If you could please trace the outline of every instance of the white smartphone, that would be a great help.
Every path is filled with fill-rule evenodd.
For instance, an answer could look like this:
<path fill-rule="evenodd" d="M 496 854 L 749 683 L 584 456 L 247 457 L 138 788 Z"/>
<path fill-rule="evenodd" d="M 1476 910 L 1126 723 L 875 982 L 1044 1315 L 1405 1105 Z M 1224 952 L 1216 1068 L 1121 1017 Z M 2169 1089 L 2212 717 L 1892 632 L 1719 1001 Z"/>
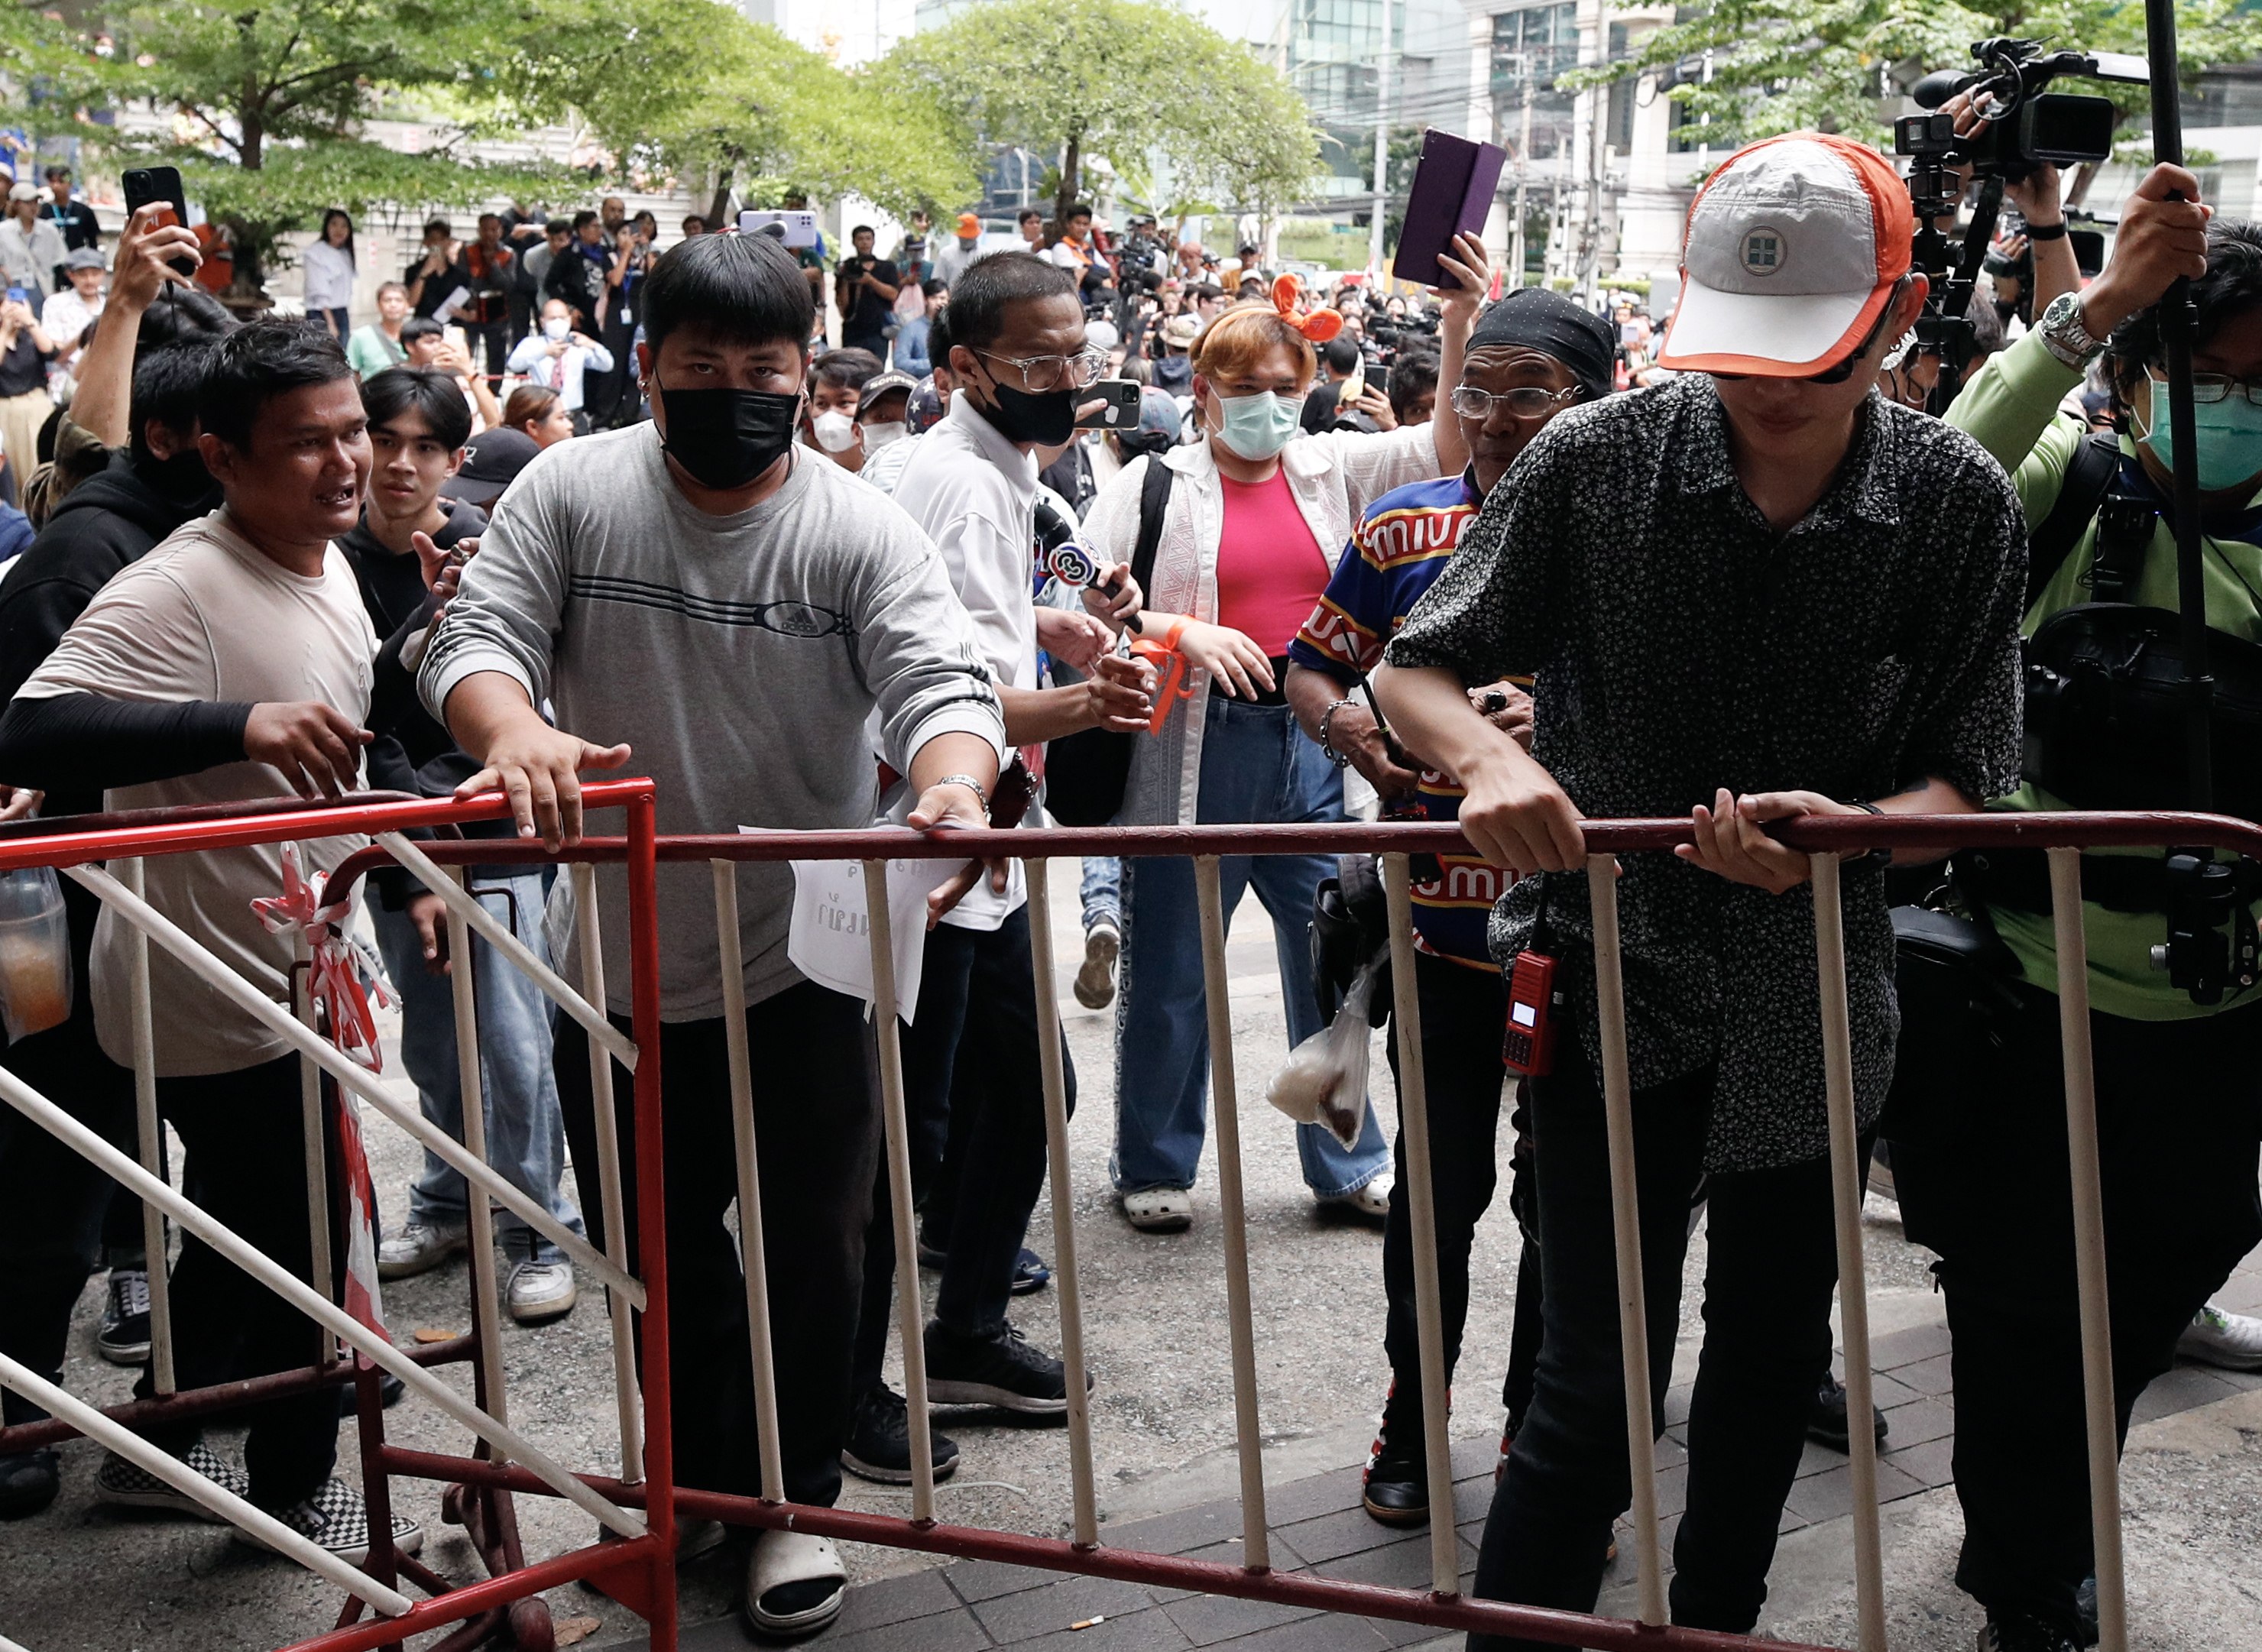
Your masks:
<path fill-rule="evenodd" d="M 807 248 L 816 246 L 818 235 L 816 213 L 807 211 L 743 210 L 738 216 L 738 229 L 743 233 L 770 233 L 778 234 L 783 245 L 789 248 Z"/>

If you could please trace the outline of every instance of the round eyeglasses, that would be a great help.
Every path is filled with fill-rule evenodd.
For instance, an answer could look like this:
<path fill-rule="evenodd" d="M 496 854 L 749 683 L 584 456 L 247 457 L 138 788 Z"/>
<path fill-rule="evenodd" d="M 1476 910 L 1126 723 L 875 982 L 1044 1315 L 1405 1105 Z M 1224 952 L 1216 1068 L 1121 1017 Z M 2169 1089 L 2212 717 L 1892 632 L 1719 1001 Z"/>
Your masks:
<path fill-rule="evenodd" d="M 1516 418 L 1540 419 L 1576 399 L 1581 392 L 1576 385 L 1556 392 L 1536 387 L 1521 387 L 1504 392 L 1489 392 L 1466 385 L 1453 389 L 1449 399 L 1452 412 L 1463 417 L 1480 420 L 1488 417 L 1495 403 Z"/>

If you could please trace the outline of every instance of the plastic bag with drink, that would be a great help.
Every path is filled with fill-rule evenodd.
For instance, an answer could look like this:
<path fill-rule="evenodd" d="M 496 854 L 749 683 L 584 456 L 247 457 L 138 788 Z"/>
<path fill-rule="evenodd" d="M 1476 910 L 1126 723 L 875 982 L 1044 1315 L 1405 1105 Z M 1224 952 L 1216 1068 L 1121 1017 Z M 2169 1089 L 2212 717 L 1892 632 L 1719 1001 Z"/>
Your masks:
<path fill-rule="evenodd" d="M 11 1043 L 61 1024 L 69 1016 L 74 994 L 74 975 L 67 916 L 59 880 L 53 868 L 37 867 L 0 872 L 0 1024 Z"/>

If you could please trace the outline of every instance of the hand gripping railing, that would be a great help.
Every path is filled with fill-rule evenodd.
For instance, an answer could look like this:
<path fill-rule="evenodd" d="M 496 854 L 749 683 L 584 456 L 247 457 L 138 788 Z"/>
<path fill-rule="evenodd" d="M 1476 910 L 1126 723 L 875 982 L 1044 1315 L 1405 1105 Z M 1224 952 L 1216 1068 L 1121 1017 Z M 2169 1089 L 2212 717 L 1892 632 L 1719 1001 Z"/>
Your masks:
<path fill-rule="evenodd" d="M 471 1618 L 444 1645 L 483 1642 L 506 1614 L 545 1645 L 549 1628 L 532 1597 L 560 1582 L 600 1576 L 652 1620 L 656 1644 L 674 1645 L 673 1470 L 668 1421 L 663 1189 L 659 1141 L 653 795 L 649 781 L 625 779 L 585 788 L 586 808 L 625 807 L 634 1039 L 607 1019 L 591 869 L 577 866 L 586 993 L 574 989 L 501 926 L 452 875 L 425 858 L 403 831 L 506 817 L 502 800 L 292 801 L 44 822 L 0 831 L 0 867 L 54 866 L 93 892 L 133 930 L 127 988 L 141 1153 L 139 1164 L 11 1074 L 0 1069 L 0 1097 L 144 1201 L 151 1252 L 154 1398 L 98 1411 L 2 1355 L 0 1379 L 54 1413 L 49 1421 L 0 1430 L 0 1452 L 83 1433 L 349 1591 L 337 1630 L 304 1644 L 333 1651 L 399 1644 L 408 1635 Z M 316 1032 L 303 989 L 293 1009 L 270 1000 L 141 896 L 142 857 L 370 832 L 447 904 L 465 1140 L 458 1144 Z M 306 1068 L 306 1169 L 313 1264 L 309 1284 L 277 1264 L 155 1174 L 158 1123 L 146 947 L 151 939 L 299 1054 Z M 320 1078 L 327 1074 L 462 1173 L 472 1189 L 473 1335 L 413 1352 L 398 1348 L 332 1300 Z M 533 978 L 558 1007 L 589 1031 L 601 1079 L 599 1188 L 609 1244 L 602 1253 L 486 1164 L 472 932 Z M 485 1217 L 489 1199 L 510 1209 L 607 1284 L 611 1300 L 623 1454 L 621 1483 L 636 1485 L 638 1512 L 553 1459 L 508 1423 L 501 1355 L 501 1313 Z M 133 1427 L 190 1418 L 347 1379 L 357 1380 L 373 1542 L 363 1568 L 339 1560 L 140 1438 Z M 521 1569 L 515 1519 L 493 1487 L 469 1482 L 487 1501 L 465 1518 L 496 1577 L 458 1589 L 390 1547 L 386 1476 L 418 1472 L 385 1443 L 373 1369 L 387 1371 L 466 1427 L 494 1458 L 519 1464 L 546 1492 L 574 1501 L 620 1539 Z M 316 1366 L 188 1393 L 176 1392 L 170 1297 L 163 1288 L 163 1217 L 173 1219 L 329 1332 Z M 635 1073 L 642 1281 L 630 1275 L 609 1074 L 613 1058 Z M 467 1356 L 479 1362 L 471 1401 L 424 1368 Z M 632 1309 L 645 1312 L 645 1409 L 640 1417 L 629 1322 Z M 334 1337 L 367 1361 L 358 1375 L 337 1368 Z M 436 1597 L 416 1604 L 393 1585 L 401 1572 Z M 364 1604 L 382 1615 L 356 1626 Z"/>
<path fill-rule="evenodd" d="M 1208 1002 L 1243 1537 L 1242 1565 L 1101 1548 L 1088 1409 L 1080 1383 L 1069 1381 L 1070 1537 L 1067 1541 L 939 1524 L 934 1519 L 918 1292 L 898 1289 L 912 1447 L 910 1518 L 786 1504 L 778 1471 L 776 1399 L 766 1311 L 761 1223 L 741 1218 L 764 1475 L 760 1499 L 683 1490 L 675 1501 L 685 1514 L 871 1543 L 1592 1648 L 1742 1648 L 1784 1643 L 1667 1626 L 1633 1172 L 1633 1142 L 1613 857 L 1691 841 L 1685 820 L 1587 822 L 1614 1220 L 1618 1261 L 1639 1616 L 1633 1622 L 1465 1598 L 1459 1591 L 1427 1123 L 1411 935 L 1408 855 L 1467 851 L 1455 827 L 1400 824 L 1040 830 L 916 835 L 891 830 L 670 837 L 657 845 L 659 859 L 711 864 L 729 1012 L 739 1021 L 734 862 L 854 858 L 862 862 L 869 898 L 885 1132 L 898 1256 L 912 1255 L 908 1151 L 884 888 L 885 860 L 997 854 L 1022 858 L 1027 875 L 1063 1360 L 1071 1375 L 1084 1368 L 1083 1321 L 1053 980 L 1047 856 L 1194 857 Z M 1226 854 L 1380 852 L 1392 918 L 1402 1135 L 1406 1153 L 1431 1513 L 1432 1588 L 1425 1593 L 1270 1569 L 1234 1072 L 1216 863 Z M 1812 855 L 1834 1217 L 1850 1416 L 1867 1416 L 1871 1394 L 1839 876 L 1841 858 L 1875 848 L 2031 847 L 2049 851 L 2055 891 L 2090 1470 L 2103 1646 L 2126 1652 L 2117 1477 L 2078 868 L 2081 847 L 2203 845 L 2262 857 L 2262 827 L 2215 816 L 2086 814 L 1812 818 L 1783 825 L 1775 835 Z M 1874 1436 L 1851 1429 L 1854 1560 L 1860 1652 L 1882 1652 L 1886 1641 Z M 760 1210 L 749 1064 L 741 1031 L 730 1045 L 743 1210 Z M 393 1452 L 397 1468 L 535 1491 L 546 1489 L 522 1468 Z M 530 844 L 430 846 L 434 859 L 533 860 L 551 858 Z M 566 851 L 579 862 L 618 861 L 626 845 L 594 838 Z M 598 1481 L 604 1493 L 634 1504 L 637 1488 Z"/>

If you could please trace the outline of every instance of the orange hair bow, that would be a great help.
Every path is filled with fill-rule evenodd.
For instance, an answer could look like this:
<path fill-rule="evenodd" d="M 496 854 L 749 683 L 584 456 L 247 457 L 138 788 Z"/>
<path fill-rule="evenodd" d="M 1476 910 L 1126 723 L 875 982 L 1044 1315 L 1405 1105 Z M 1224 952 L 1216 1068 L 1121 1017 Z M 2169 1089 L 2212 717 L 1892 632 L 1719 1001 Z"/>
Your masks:
<path fill-rule="evenodd" d="M 1271 288 L 1271 302 L 1281 319 L 1301 333 L 1309 342 L 1316 346 L 1334 339 L 1341 330 L 1344 318 L 1335 309 L 1323 307 L 1300 317 L 1294 308 L 1301 290 L 1301 278 L 1292 270 L 1276 277 Z"/>

